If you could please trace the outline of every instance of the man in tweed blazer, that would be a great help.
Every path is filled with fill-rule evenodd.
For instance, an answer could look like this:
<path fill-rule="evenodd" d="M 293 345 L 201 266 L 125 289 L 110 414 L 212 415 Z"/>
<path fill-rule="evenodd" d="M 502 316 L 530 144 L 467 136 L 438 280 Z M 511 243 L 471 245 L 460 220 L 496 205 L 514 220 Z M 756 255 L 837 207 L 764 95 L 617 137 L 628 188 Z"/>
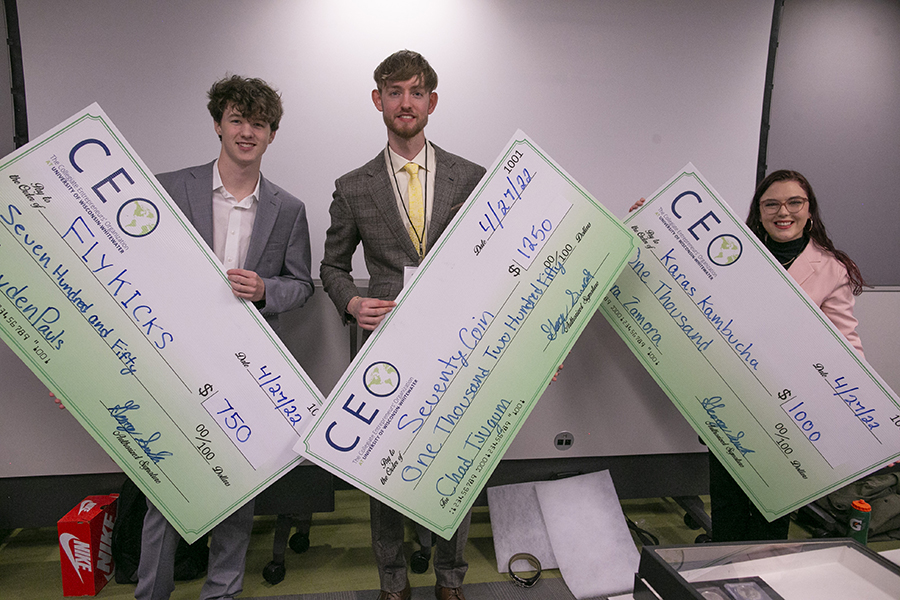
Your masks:
<path fill-rule="evenodd" d="M 365 330 L 372 331 L 395 305 L 394 299 L 402 291 L 406 269 L 417 267 L 426 253 L 436 242 L 456 211 L 484 175 L 485 169 L 426 141 L 424 129 L 437 104 L 437 74 L 419 53 L 404 50 L 393 54 L 380 64 L 375 72 L 376 89 L 372 93 L 373 102 L 383 116 L 388 136 L 387 147 L 366 164 L 338 179 L 330 208 L 331 224 L 327 232 L 324 255 L 320 272 L 323 286 L 345 322 L 354 321 Z M 378 565 L 381 587 L 380 600 L 408 600 L 410 592 L 403 549 L 404 528 L 401 514 L 372 498 L 370 504 L 373 547 Z M 437 538 L 434 566 L 437 581 L 435 593 L 437 600 L 464 599 L 461 588 L 467 565 L 463 557 L 470 521 L 469 514 L 450 541 Z M 361 242 L 370 279 L 367 294 L 363 297 L 351 277 L 353 253 Z M 424 221 L 417 226 L 410 216 L 409 188 L 412 177 L 417 177 L 424 202 Z M 417 165 L 414 170 L 404 169 L 408 162 Z"/>

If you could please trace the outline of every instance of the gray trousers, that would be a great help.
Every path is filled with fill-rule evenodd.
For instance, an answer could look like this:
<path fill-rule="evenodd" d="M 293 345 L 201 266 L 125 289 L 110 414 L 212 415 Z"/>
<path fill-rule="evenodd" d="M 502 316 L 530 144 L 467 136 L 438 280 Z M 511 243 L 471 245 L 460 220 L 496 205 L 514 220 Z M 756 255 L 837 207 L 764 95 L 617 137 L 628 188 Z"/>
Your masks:
<path fill-rule="evenodd" d="M 398 592 L 404 589 L 407 582 L 407 566 L 403 550 L 404 532 L 404 517 L 398 512 L 370 496 L 370 509 L 372 544 L 378 566 L 381 589 L 390 592 Z M 463 553 L 467 541 L 471 517 L 471 510 L 463 520 L 453 537 L 448 541 L 438 535 L 433 563 L 437 584 L 444 587 L 453 588 L 461 588 L 468 565 L 464 558 Z"/>
<path fill-rule="evenodd" d="M 254 500 L 250 501 L 212 529 L 210 537 L 210 552 L 207 578 L 200 595 L 201 600 L 229 600 L 241 592 L 247 552 L 253 524 Z M 174 558 L 180 536 L 175 529 L 148 499 L 148 509 L 143 524 L 140 560 L 138 570 L 138 582 L 135 592 L 135 600 L 168 600 L 174 589 Z"/>

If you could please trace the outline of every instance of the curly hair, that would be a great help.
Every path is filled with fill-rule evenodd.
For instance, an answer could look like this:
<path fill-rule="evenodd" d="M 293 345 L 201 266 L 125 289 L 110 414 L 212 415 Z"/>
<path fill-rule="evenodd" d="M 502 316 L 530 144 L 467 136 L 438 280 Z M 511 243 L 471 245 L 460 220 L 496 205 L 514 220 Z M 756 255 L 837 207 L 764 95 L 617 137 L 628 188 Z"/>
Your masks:
<path fill-rule="evenodd" d="M 419 53 L 408 50 L 401 50 L 391 55 L 382 61 L 374 71 L 374 79 L 379 92 L 383 91 L 384 86 L 390 82 L 400 82 L 416 77 L 420 78 L 422 84 L 429 93 L 435 90 L 438 84 L 438 76 L 425 58 Z"/>
<path fill-rule="evenodd" d="M 760 202 L 763 195 L 773 183 L 791 181 L 798 183 L 807 195 L 810 215 L 805 231 L 820 247 L 831 254 L 846 267 L 853 294 L 858 296 L 866 284 L 857 265 L 846 253 L 835 248 L 827 233 L 820 214 L 816 197 L 810 184 L 806 178 L 798 172 L 790 170 L 778 170 L 771 173 L 759 183 L 754 194 L 746 222 L 747 226 L 756 234 L 759 239 L 765 241 L 767 235 L 761 219 Z"/>
<path fill-rule="evenodd" d="M 280 95 L 263 80 L 256 78 L 246 78 L 236 75 L 232 75 L 215 82 L 209 90 L 207 95 L 209 99 L 207 107 L 212 117 L 216 123 L 220 123 L 224 113 L 230 104 L 244 117 L 250 119 L 260 119 L 270 124 L 272 133 L 277 130 L 283 114 L 283 108 Z"/>

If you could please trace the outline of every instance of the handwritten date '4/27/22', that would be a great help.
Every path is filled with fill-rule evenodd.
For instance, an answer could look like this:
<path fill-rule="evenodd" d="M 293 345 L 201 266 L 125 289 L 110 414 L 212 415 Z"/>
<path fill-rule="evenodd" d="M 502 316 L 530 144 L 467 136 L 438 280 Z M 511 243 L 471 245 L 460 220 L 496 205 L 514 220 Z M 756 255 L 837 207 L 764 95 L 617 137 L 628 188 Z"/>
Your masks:
<path fill-rule="evenodd" d="M 249 360 L 245 353 L 239 352 L 234 355 L 243 367 L 253 376 L 257 386 L 264 391 L 274 406 L 293 427 L 302 421 L 302 414 L 298 409 L 296 398 L 292 397 L 282 387 L 280 381 L 283 377 L 278 373 L 272 370 L 265 364 L 256 369 L 252 368 Z M 311 416 L 315 417 L 320 407 L 316 402 L 305 407 L 306 412 Z"/>
<path fill-rule="evenodd" d="M 269 370 L 268 365 L 262 365 L 259 369 L 259 373 L 257 377 L 257 383 L 261 389 L 265 391 L 269 399 L 288 421 L 293 426 L 301 422 L 303 416 L 298 410 L 296 398 L 292 397 L 283 390 L 280 381 L 281 375 Z M 315 416 L 318 411 L 318 404 L 313 404 L 305 408 L 311 416 Z"/>
<path fill-rule="evenodd" d="M 490 235 L 500 229 L 505 229 L 503 221 L 507 214 L 514 208 L 516 203 L 521 199 L 521 195 L 533 179 L 533 175 L 529 173 L 527 169 L 523 169 L 522 174 L 516 177 L 515 184 L 511 178 L 507 177 L 507 181 L 510 185 L 498 201 L 487 201 L 488 209 L 484 214 L 483 219 L 479 220 L 479 224 L 483 231 Z M 476 254 L 483 248 L 484 242 L 476 247 Z"/>
<path fill-rule="evenodd" d="M 507 215 L 515 206 L 518 201 L 522 199 L 522 195 L 533 180 L 536 174 L 531 172 L 526 168 L 522 167 L 518 174 L 515 174 L 513 168 L 523 155 L 520 151 L 516 151 L 510 158 L 505 166 L 508 175 L 506 179 L 508 186 L 499 199 L 487 201 L 487 209 L 479 223 L 482 230 L 490 236 L 499 229 L 504 229 L 504 220 Z M 475 248 L 475 254 L 479 253 L 486 243 L 483 239 Z"/>

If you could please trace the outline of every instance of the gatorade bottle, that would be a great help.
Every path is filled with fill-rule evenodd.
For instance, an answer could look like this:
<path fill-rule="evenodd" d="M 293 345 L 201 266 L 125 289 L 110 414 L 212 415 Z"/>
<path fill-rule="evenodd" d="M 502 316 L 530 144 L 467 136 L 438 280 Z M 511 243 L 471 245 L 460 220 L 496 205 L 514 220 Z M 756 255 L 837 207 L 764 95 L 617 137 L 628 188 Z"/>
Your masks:
<path fill-rule="evenodd" d="M 848 536 L 856 540 L 865 545 L 867 541 L 871 512 L 871 506 L 863 499 L 852 501 L 849 519 L 849 527 Z"/>

